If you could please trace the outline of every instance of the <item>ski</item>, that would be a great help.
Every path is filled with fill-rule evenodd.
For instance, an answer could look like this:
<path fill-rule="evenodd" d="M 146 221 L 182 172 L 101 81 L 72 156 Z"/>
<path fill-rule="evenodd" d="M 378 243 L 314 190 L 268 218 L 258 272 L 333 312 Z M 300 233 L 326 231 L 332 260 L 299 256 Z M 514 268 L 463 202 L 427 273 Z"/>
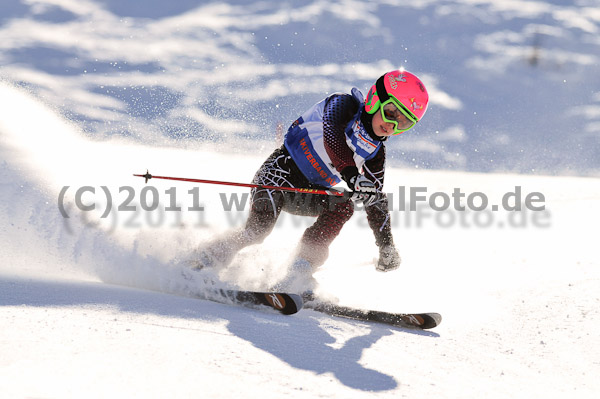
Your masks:
<path fill-rule="evenodd" d="M 439 325 L 442 319 L 441 315 L 437 313 L 392 313 L 374 310 L 367 310 L 337 305 L 332 303 L 315 300 L 311 295 L 303 296 L 304 302 L 304 307 L 322 313 L 337 317 L 342 317 L 362 321 L 374 322 L 406 328 L 430 329 Z"/>
<path fill-rule="evenodd" d="M 281 292 L 264 292 L 225 288 L 212 276 L 199 273 L 202 268 L 194 263 L 192 268 L 185 267 L 181 271 L 182 277 L 190 283 L 190 286 L 203 287 L 199 290 L 195 289 L 190 289 L 191 296 L 202 299 L 224 304 L 228 304 L 239 305 L 251 308 L 256 308 L 260 306 L 265 306 L 285 315 L 291 315 L 297 313 L 303 306 L 303 300 L 301 296 L 296 294 Z"/>
<path fill-rule="evenodd" d="M 273 309 L 285 315 L 289 315 L 297 313 L 303 306 L 303 301 L 300 295 L 280 292 L 261 292 L 227 289 L 215 289 L 205 296 L 201 296 L 202 299 L 207 299 L 215 302 L 224 303 L 230 303 L 250 307 L 254 307 L 262 305 Z"/>
<path fill-rule="evenodd" d="M 265 292 L 220 288 L 215 286 L 215 281 L 210 278 L 203 277 L 204 281 L 207 286 L 202 292 L 195 295 L 197 298 L 225 304 L 232 304 L 255 308 L 259 306 L 265 306 L 285 315 L 291 315 L 300 311 L 303 307 L 309 309 L 329 315 L 357 320 L 382 323 L 389 325 L 407 328 L 430 329 L 435 327 L 441 323 L 442 316 L 437 313 L 392 313 L 374 310 L 366 310 L 338 305 L 330 302 L 319 300 L 310 291 L 300 295 L 286 292 Z M 187 273 L 181 273 L 187 281 L 195 281 L 197 276 Z"/>

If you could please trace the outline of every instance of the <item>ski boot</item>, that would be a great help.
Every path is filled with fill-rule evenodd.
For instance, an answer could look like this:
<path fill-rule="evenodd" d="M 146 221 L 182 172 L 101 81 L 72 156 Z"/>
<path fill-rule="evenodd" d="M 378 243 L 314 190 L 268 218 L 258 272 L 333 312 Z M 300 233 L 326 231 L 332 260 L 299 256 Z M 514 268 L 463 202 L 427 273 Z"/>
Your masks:
<path fill-rule="evenodd" d="M 273 291 L 281 292 L 294 293 L 304 295 L 308 293 L 312 294 L 317 285 L 317 281 L 313 278 L 313 267 L 309 261 L 301 257 L 297 257 L 290 266 L 287 274 L 284 279 L 275 285 Z"/>

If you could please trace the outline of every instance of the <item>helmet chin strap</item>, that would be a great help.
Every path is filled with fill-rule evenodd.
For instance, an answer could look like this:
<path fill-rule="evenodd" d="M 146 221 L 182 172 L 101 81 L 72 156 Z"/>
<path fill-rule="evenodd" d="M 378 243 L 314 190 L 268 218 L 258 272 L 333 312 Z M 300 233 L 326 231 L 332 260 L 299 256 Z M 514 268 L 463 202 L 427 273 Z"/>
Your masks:
<path fill-rule="evenodd" d="M 363 111 L 360 117 L 362 123 L 369 136 L 375 140 L 380 141 L 386 141 L 388 137 L 384 136 L 377 136 L 374 132 L 374 130 L 372 124 L 374 114 L 370 114 L 363 109 Z"/>

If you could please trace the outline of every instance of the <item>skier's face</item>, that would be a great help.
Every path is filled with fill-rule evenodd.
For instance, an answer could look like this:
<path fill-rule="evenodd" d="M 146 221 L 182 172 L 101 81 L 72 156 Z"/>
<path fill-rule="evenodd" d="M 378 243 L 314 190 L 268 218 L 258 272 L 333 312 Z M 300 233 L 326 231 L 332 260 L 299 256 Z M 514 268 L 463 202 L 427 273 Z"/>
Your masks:
<path fill-rule="evenodd" d="M 394 130 L 395 124 L 393 123 L 389 123 L 384 121 L 379 110 L 373 115 L 372 121 L 372 125 L 373 131 L 378 137 L 388 137 L 394 134 Z"/>

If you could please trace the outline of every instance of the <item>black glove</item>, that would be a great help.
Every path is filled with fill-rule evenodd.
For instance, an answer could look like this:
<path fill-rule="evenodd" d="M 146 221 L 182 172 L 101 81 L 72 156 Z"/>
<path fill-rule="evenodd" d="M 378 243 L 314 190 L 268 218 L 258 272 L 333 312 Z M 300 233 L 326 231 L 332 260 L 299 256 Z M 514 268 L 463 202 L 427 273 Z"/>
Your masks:
<path fill-rule="evenodd" d="M 376 202 L 379 198 L 380 194 L 374 182 L 373 182 L 363 175 L 358 173 L 357 167 L 347 167 L 342 173 L 344 179 L 352 191 L 351 199 L 356 202 L 357 201 L 363 202 L 365 206 L 369 206 Z"/>
<path fill-rule="evenodd" d="M 397 269 L 400 265 L 401 259 L 396 248 L 392 245 L 385 245 L 380 247 L 379 252 L 379 259 L 376 268 L 379 271 L 386 272 Z"/>

